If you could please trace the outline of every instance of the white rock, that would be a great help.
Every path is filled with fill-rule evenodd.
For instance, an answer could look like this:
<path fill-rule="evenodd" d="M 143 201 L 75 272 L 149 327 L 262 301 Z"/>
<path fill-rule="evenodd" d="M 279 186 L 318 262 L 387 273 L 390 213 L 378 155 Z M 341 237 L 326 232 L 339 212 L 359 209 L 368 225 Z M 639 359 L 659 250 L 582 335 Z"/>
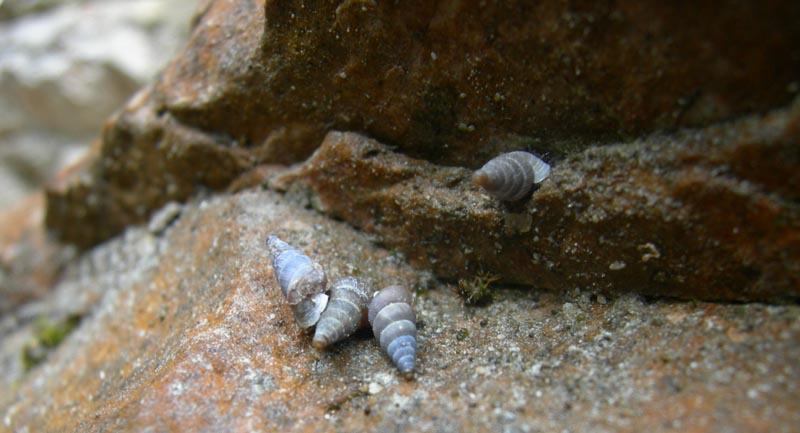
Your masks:
<path fill-rule="evenodd" d="M 0 114 L 0 170 L 7 170 L 0 177 L 4 179 L 24 172 L 27 177 L 13 183 L 34 189 L 40 185 L 30 185 L 31 179 L 49 179 L 65 160 L 64 152 L 53 149 L 78 143 L 86 146 L 100 133 L 103 123 L 110 114 L 122 106 L 133 93 L 158 72 L 181 46 L 188 35 L 190 19 L 196 0 L 86 0 L 82 1 L 28 0 L 6 0 L 0 4 L 0 45 Z M 22 147 L 19 143 L 30 143 L 44 136 L 49 137 L 32 148 L 43 150 L 39 156 L 32 156 L 28 149 L 23 155 L 14 155 L 13 151 Z M 0 209 L 19 198 L 20 192 L 0 195 Z M 49 157 L 51 162 L 41 162 Z M 30 172 L 42 169 L 41 173 Z"/>

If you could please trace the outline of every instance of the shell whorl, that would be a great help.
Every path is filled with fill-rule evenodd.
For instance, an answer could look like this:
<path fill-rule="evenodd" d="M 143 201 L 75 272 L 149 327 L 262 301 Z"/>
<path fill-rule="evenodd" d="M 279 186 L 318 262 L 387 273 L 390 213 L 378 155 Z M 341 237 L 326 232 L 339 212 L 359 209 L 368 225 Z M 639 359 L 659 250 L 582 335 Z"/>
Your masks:
<path fill-rule="evenodd" d="M 520 151 L 515 151 L 508 153 L 502 154 L 491 160 L 473 174 L 473 182 L 481 186 L 491 195 L 499 200 L 510 201 L 520 200 L 530 192 L 534 184 L 542 183 L 550 174 L 550 165 L 531 153 Z"/>
<path fill-rule="evenodd" d="M 369 301 L 371 290 L 362 280 L 354 277 L 345 277 L 337 280 L 332 284 L 330 298 L 327 308 L 322 314 L 316 328 L 312 343 L 315 348 L 322 349 L 345 338 L 355 332 L 365 321 L 366 308 Z"/>
<path fill-rule="evenodd" d="M 385 288 L 375 294 L 368 307 L 368 319 L 376 338 L 379 342 L 381 347 L 389 356 L 402 374 L 409 376 L 414 372 L 416 361 L 416 322 L 415 315 L 411 302 L 411 293 L 403 286 L 393 285 Z"/>
<path fill-rule="evenodd" d="M 322 267 L 300 251 L 281 240 L 277 236 L 271 235 L 267 238 L 267 245 L 274 270 L 275 276 L 299 326 L 303 328 L 309 328 L 318 322 L 321 314 L 325 309 L 328 303 L 328 295 L 326 294 L 327 278 Z"/>

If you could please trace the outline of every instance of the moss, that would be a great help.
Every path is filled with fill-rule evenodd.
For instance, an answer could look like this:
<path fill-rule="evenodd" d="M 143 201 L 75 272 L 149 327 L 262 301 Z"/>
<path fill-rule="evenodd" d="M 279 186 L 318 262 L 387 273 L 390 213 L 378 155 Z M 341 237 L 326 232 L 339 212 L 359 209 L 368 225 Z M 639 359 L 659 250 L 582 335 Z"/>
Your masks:
<path fill-rule="evenodd" d="M 60 320 L 54 320 L 44 316 L 40 316 L 35 320 L 34 327 L 34 336 L 32 340 L 24 346 L 22 356 L 22 362 L 24 370 L 28 371 L 43 361 L 49 352 L 60 344 L 68 334 L 74 330 L 80 322 L 82 316 L 78 315 L 70 315 Z"/>
<path fill-rule="evenodd" d="M 46 352 L 39 346 L 29 343 L 23 348 L 22 357 L 22 363 L 24 371 L 28 371 L 43 361 L 46 356 Z"/>
<path fill-rule="evenodd" d="M 81 317 L 78 315 L 71 315 L 59 321 L 53 321 L 43 317 L 37 318 L 36 329 L 36 337 L 46 348 L 53 348 L 60 344 L 67 335 L 79 324 Z"/>
<path fill-rule="evenodd" d="M 492 292 L 490 288 L 491 284 L 499 279 L 499 277 L 486 272 L 480 272 L 472 278 L 463 278 L 458 281 L 458 293 L 464 300 L 467 305 L 484 305 L 492 301 Z"/>

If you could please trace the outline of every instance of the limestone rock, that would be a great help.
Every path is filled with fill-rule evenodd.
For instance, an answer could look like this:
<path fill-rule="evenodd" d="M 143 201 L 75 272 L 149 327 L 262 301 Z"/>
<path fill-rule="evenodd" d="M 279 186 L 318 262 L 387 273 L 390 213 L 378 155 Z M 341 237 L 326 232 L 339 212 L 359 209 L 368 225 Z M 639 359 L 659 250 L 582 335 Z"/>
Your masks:
<path fill-rule="evenodd" d="M 182 2 L 173 2 L 178 6 L 168 6 L 168 2 L 149 0 L 134 2 L 113 0 L 100 2 L 70 2 L 40 13 L 32 13 L 7 22 L 0 29 L 0 37 L 4 42 L 4 51 L 0 59 L 0 106 L 6 114 L 0 120 L 0 133 L 34 128 L 59 131 L 73 137 L 95 132 L 104 120 L 164 65 L 182 40 L 178 26 L 170 21 Z"/>
<path fill-rule="evenodd" d="M 67 268 L 49 296 L 25 307 L 43 317 L 82 317 L 78 326 L 26 374 L 20 366 L 20 352 L 35 335 L 33 319 L 19 311 L 7 316 L 0 340 L 0 407 L 4 431 L 291 431 L 564 431 L 668 432 L 691 424 L 696 431 L 791 431 L 800 421 L 797 397 L 800 380 L 800 307 L 716 304 L 642 299 L 634 295 L 608 297 L 578 288 L 561 293 L 503 288 L 496 292 L 495 302 L 484 308 L 466 308 L 452 285 L 442 284 L 410 269 L 401 255 L 375 246 L 367 235 L 267 191 L 189 201 L 176 219 L 155 231 L 136 226 L 85 254 Z M 368 332 L 320 354 L 311 349 L 311 337 L 298 329 L 273 277 L 263 243 L 268 233 L 277 230 L 316 257 L 334 276 L 357 273 L 379 285 L 402 281 L 415 289 L 419 328 L 419 369 L 414 381 L 402 381 Z"/>
<path fill-rule="evenodd" d="M 744 2 L 726 8 L 634 2 L 578 5 L 554 1 L 540 2 L 386 2 L 300 3 L 284 1 L 211 1 L 202 2 L 188 46 L 154 82 L 146 105 L 138 98 L 109 123 L 89 176 L 49 195 L 48 222 L 66 240 L 88 247 L 122 230 L 127 224 L 144 222 L 148 214 L 170 200 L 185 199 L 192 191 L 209 187 L 193 174 L 162 169 L 169 164 L 193 166 L 198 160 L 173 149 L 192 145 L 179 140 L 170 144 L 150 134 L 168 134 L 162 122 L 206 136 L 207 151 L 224 159 L 245 151 L 251 162 L 297 162 L 312 153 L 328 130 L 353 130 L 396 147 L 401 153 L 438 164 L 476 167 L 502 150 L 533 149 L 557 161 L 596 144 L 606 144 L 660 130 L 710 123 L 786 104 L 798 92 L 797 72 L 800 67 L 800 6 L 796 1 Z M 193 189 L 162 190 L 163 200 L 151 192 L 190 176 Z M 229 164 L 219 168 L 221 179 L 230 179 L 253 166 Z M 96 233 L 70 232 L 76 219 L 101 228 Z M 135 155 L 156 146 L 160 150 L 150 159 Z M 144 122 L 139 129 L 130 129 L 136 118 Z M 137 182 L 127 178 L 131 172 L 139 173 Z M 134 207 L 127 198 L 140 196 Z"/>
<path fill-rule="evenodd" d="M 92 1 L 6 0 L 0 5 L 0 37 L 2 48 L 0 55 L 0 179 L 5 187 L 0 193 L 0 207 L 6 207 L 48 181 L 57 170 L 73 162 L 75 154 L 86 149 L 106 118 L 162 67 L 185 39 L 192 3 L 187 1 L 142 0 L 136 2 L 113 0 Z"/>

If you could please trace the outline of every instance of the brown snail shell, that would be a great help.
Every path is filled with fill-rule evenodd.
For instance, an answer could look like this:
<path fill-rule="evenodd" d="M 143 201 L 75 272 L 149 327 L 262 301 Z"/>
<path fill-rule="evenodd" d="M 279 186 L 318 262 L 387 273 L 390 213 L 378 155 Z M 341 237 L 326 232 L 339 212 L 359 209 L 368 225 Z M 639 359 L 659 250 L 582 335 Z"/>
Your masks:
<path fill-rule="evenodd" d="M 315 348 L 321 349 L 341 340 L 354 333 L 366 320 L 366 309 L 372 290 L 360 279 L 353 277 L 345 277 L 337 280 L 332 284 L 330 298 L 327 307 L 321 316 L 316 328 L 312 343 Z"/>
<path fill-rule="evenodd" d="M 327 278 L 322 267 L 300 251 L 281 240 L 277 236 L 271 235 L 267 238 L 267 245 L 274 270 L 275 276 L 299 326 L 305 329 L 314 326 L 319 320 L 321 314 L 325 309 L 328 303 L 328 295 L 326 294 Z"/>
<path fill-rule="evenodd" d="M 491 160 L 473 174 L 473 182 L 485 189 L 487 193 L 500 200 L 507 201 L 516 201 L 521 199 L 529 193 L 534 185 L 542 182 L 550 175 L 551 166 L 531 153 L 520 151 L 515 151 L 508 153 L 502 154 Z"/>
<path fill-rule="evenodd" d="M 412 304 L 411 294 L 404 286 L 394 285 L 385 288 L 375 294 L 368 307 L 368 320 L 373 329 L 373 332 L 381 347 L 389 356 L 402 375 L 411 376 L 414 372 L 416 361 L 416 319 Z"/>

